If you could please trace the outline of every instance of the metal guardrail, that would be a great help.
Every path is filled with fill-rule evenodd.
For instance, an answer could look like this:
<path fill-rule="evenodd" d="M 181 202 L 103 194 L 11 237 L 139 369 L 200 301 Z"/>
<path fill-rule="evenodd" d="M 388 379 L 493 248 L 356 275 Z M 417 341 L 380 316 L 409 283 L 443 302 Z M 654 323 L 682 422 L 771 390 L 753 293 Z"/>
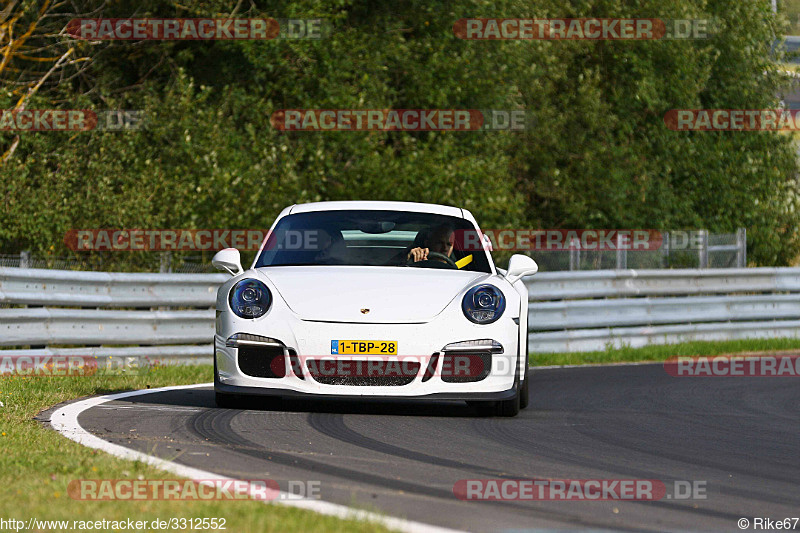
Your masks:
<path fill-rule="evenodd" d="M 7 349 L 0 351 L 0 356 L 66 356 L 124 358 L 130 357 L 142 359 L 149 359 L 154 363 L 158 362 L 193 363 L 208 363 L 212 362 L 213 344 L 205 345 L 191 345 L 144 347 L 92 347 L 70 348 L 46 348 L 33 350 L 29 349 Z"/>
<path fill-rule="evenodd" d="M 609 347 L 620 347 L 624 346 L 639 347 L 651 344 L 671 344 L 689 341 L 720 341 L 753 338 L 797 337 L 800 332 L 800 320 L 793 321 L 772 321 L 682 324 L 656 327 L 642 326 L 622 328 L 598 328 L 537 333 L 529 334 L 529 348 L 531 352 L 576 352 L 601 351 Z"/>
<path fill-rule="evenodd" d="M 529 322 L 538 331 L 608 327 L 621 327 L 635 325 L 687 324 L 709 322 L 756 321 L 768 318 L 776 320 L 800 318 L 800 294 L 774 294 L 770 295 L 737 295 L 713 297 L 616 299 L 581 300 L 534 303 L 529 306 Z"/>
<path fill-rule="evenodd" d="M 727 340 L 747 338 L 796 337 L 800 334 L 800 268 L 751 268 L 746 269 L 676 270 L 632 270 L 543 273 L 533 277 L 528 283 L 530 301 L 529 312 L 529 351 L 537 352 L 599 351 L 611 347 L 638 347 L 650 344 L 665 344 L 696 340 Z"/>
<path fill-rule="evenodd" d="M 213 337 L 215 314 L 213 309 L 191 311 L 119 311 L 50 308 L 30 308 L 26 309 L 0 309 L 0 345 L 7 346 L 30 345 L 84 345 L 123 344 L 148 345 L 181 344 L 207 342 Z"/>
<path fill-rule="evenodd" d="M 228 278 L 225 274 L 171 274 L 113 273 L 11 268 L 0 268 L 0 303 L 31 305 L 78 306 L 93 307 L 122 307 L 145 308 L 164 306 L 195 307 L 213 307 L 218 286 Z"/>
<path fill-rule="evenodd" d="M 633 270 L 615 270 L 539 273 L 527 282 L 530 301 L 588 298 L 600 298 L 646 296 L 672 296 L 689 295 L 800 291 L 800 268 L 749 268 L 745 269 Z"/>
<path fill-rule="evenodd" d="M 529 351 L 534 352 L 589 351 L 627 345 L 635 347 L 651 343 L 670 343 L 691 340 L 722 340 L 743 338 L 790 337 L 800 336 L 800 268 L 755 268 L 747 269 L 677 270 L 630 270 L 539 273 L 527 282 L 530 297 L 529 316 Z M 228 277 L 223 274 L 131 274 L 0 268 L 0 331 L 0 347 L 8 348 L 1 353 L 18 354 L 23 346 L 25 352 L 46 355 L 132 355 L 172 358 L 211 357 L 216 289 Z"/>
<path fill-rule="evenodd" d="M 202 358 L 209 363 L 213 354 L 214 310 L 217 287 L 229 277 L 223 274 L 155 274 L 87 272 L 40 269 L 0 268 L 0 304 L 27 306 L 0 309 L 0 347 L 32 347 L 24 350 L 3 350 L 3 354 L 71 355 L 136 356 L 172 359 Z M 59 345 L 85 347 L 79 348 L 52 348 Z"/>

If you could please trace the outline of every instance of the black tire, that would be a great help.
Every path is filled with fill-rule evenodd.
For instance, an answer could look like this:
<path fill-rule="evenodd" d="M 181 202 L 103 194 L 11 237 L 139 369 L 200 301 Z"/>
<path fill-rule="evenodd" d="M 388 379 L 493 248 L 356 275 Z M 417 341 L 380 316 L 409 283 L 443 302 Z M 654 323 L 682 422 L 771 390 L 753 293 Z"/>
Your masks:
<path fill-rule="evenodd" d="M 529 404 L 529 373 L 528 368 L 526 364 L 523 384 L 519 392 L 520 408 L 523 409 L 527 408 Z"/>
<path fill-rule="evenodd" d="M 240 396 L 227 393 L 215 392 L 215 400 L 217 407 L 221 408 L 232 409 L 241 409 L 244 403 L 242 397 Z"/>
<path fill-rule="evenodd" d="M 513 417 L 517 416 L 520 410 L 520 396 L 519 391 L 512 399 L 500 401 L 467 401 L 468 405 L 477 411 L 480 416 L 487 417 Z"/>
<path fill-rule="evenodd" d="M 495 416 L 504 417 L 514 417 L 518 415 L 521 407 L 521 399 L 522 387 L 524 387 L 528 380 L 521 384 L 519 380 L 519 376 L 515 376 L 515 387 L 516 393 L 513 398 L 508 400 L 496 401 L 495 404 Z M 527 364 L 526 366 L 526 372 L 527 370 Z"/>
<path fill-rule="evenodd" d="M 520 410 L 520 392 L 518 391 L 514 398 L 507 400 L 495 402 L 495 415 L 501 417 L 513 417 L 517 416 Z"/>
<path fill-rule="evenodd" d="M 467 401 L 468 405 L 478 411 L 481 416 L 490 417 L 494 416 L 503 417 L 514 417 L 518 415 L 521 408 L 527 407 L 528 403 L 528 383 L 527 346 L 525 352 L 526 359 L 525 372 L 525 377 L 521 387 L 518 379 L 515 375 L 515 383 L 516 393 L 514 397 L 508 400 L 496 401 Z M 523 403 L 523 394 L 524 396 L 524 406 Z"/>

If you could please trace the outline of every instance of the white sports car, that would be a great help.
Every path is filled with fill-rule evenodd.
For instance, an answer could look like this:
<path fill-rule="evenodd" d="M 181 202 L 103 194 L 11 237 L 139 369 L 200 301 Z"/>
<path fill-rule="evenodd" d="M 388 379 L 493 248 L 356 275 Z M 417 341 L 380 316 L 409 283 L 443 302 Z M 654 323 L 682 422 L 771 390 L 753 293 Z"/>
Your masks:
<path fill-rule="evenodd" d="M 464 400 L 488 415 L 514 416 L 528 404 L 527 340 L 528 292 L 520 278 L 537 273 L 536 261 L 525 255 L 513 255 L 505 272 L 494 267 L 488 239 L 480 233 L 472 213 L 456 207 L 408 202 L 351 201 L 296 204 L 283 210 L 274 223 L 249 270 L 243 271 L 238 250 L 228 248 L 217 253 L 212 264 L 234 275 L 218 289 L 215 346 L 215 394 L 220 407 L 244 406 L 247 396 L 335 398 L 398 398 Z"/>

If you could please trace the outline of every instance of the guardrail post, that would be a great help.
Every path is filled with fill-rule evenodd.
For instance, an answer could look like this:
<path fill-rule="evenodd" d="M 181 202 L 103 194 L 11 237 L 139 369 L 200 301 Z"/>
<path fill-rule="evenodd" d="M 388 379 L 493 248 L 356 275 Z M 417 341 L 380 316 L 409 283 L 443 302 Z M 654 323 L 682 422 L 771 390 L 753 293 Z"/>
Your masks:
<path fill-rule="evenodd" d="M 569 250 L 569 271 L 575 271 L 580 270 L 580 243 L 574 239 L 570 241 Z"/>
<path fill-rule="evenodd" d="M 168 252 L 162 252 L 160 256 L 160 268 L 159 273 L 172 273 L 171 256 L 171 252 L 167 251 Z"/>
<path fill-rule="evenodd" d="M 616 270 L 622 270 L 627 268 L 627 248 L 625 248 L 629 243 L 623 237 L 621 233 L 617 233 L 616 260 Z"/>
<path fill-rule="evenodd" d="M 708 250 L 709 238 L 707 230 L 700 230 L 698 231 L 700 238 L 700 247 L 698 251 L 699 261 L 699 268 L 703 269 L 708 268 Z"/>
<path fill-rule="evenodd" d="M 21 251 L 20 254 L 20 259 L 19 268 L 30 268 L 30 252 L 28 251 Z"/>
<path fill-rule="evenodd" d="M 738 228 L 736 235 L 736 243 L 737 247 L 736 256 L 737 268 L 746 268 L 747 256 L 747 249 L 746 228 Z"/>

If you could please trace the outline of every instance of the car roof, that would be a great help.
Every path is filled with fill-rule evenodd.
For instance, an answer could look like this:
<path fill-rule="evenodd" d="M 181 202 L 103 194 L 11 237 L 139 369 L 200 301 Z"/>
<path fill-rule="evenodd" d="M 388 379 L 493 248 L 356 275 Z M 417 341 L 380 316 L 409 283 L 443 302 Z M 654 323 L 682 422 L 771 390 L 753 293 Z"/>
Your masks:
<path fill-rule="evenodd" d="M 309 212 L 343 210 L 378 210 L 399 211 L 428 213 L 444 215 L 461 218 L 466 218 L 462 209 L 456 207 L 443 205 L 411 202 L 391 201 L 327 201 L 292 205 L 287 214 L 305 213 Z"/>

